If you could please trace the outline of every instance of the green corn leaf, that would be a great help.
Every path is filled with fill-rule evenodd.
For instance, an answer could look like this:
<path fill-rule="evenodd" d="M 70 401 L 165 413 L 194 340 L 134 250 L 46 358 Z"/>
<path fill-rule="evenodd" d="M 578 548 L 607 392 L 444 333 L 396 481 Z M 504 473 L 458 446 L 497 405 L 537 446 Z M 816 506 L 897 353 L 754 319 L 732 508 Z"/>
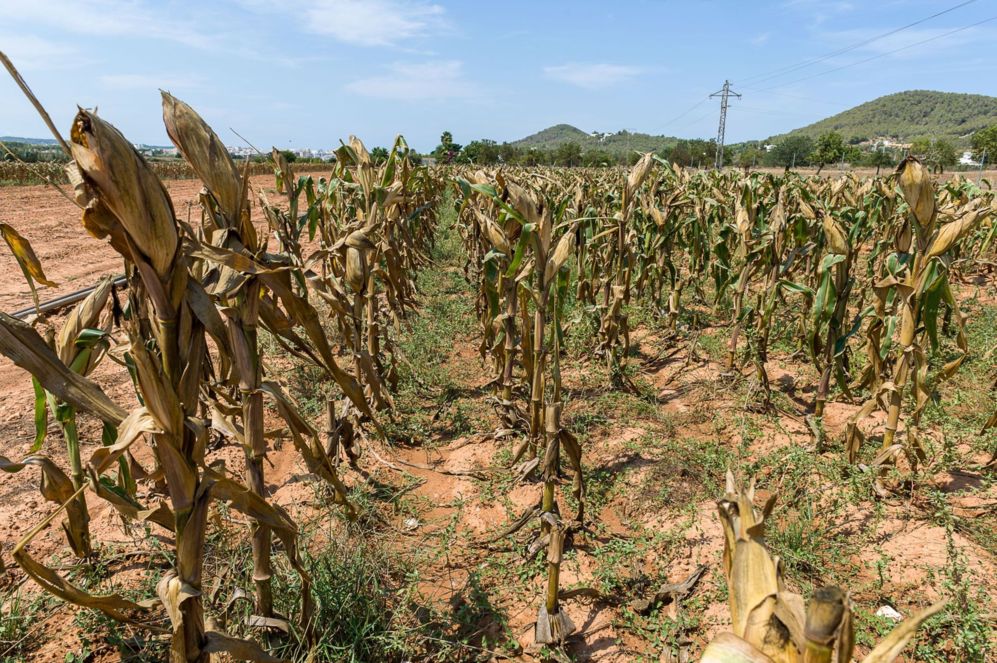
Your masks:
<path fill-rule="evenodd" d="M 529 240 L 534 230 L 534 224 L 527 223 L 523 225 L 522 231 L 518 240 L 516 248 L 514 252 L 513 258 L 505 274 L 506 278 L 512 278 L 518 271 L 526 251 Z"/>
<path fill-rule="evenodd" d="M 809 298 L 813 298 L 815 295 L 814 291 L 810 288 L 804 285 L 784 279 L 780 279 L 778 282 L 778 287 L 785 289 L 798 294 L 802 294 Z"/>
<path fill-rule="evenodd" d="M 48 410 L 46 404 L 46 392 L 36 378 L 32 377 L 32 384 L 34 392 L 34 413 L 35 435 L 34 441 L 31 448 L 31 453 L 34 453 L 41 449 L 47 434 L 48 416 Z"/>

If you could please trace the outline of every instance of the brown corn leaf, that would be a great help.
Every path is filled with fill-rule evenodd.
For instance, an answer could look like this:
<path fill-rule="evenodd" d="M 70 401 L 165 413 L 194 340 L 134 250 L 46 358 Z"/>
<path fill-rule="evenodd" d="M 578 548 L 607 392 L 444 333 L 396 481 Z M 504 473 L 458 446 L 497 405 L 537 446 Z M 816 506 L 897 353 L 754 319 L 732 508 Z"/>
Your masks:
<path fill-rule="evenodd" d="M 17 365 L 32 374 L 46 390 L 61 400 L 81 410 L 92 412 L 107 423 L 118 425 L 127 415 L 127 411 L 115 403 L 92 381 L 69 370 L 32 327 L 4 313 L 0 313 L 0 351 Z"/>
<path fill-rule="evenodd" d="M 164 433 L 146 407 L 139 407 L 132 411 L 121 423 L 118 427 L 118 433 L 115 442 L 109 446 L 101 446 L 94 450 L 88 462 L 89 469 L 94 476 L 98 477 L 114 464 L 130 447 L 137 440 L 144 434 Z"/>
<path fill-rule="evenodd" d="M 97 327 L 101 316 L 109 299 L 113 284 L 111 277 L 104 277 L 90 294 L 73 308 L 56 337 L 55 347 L 61 361 L 67 366 L 72 365 L 74 360 L 79 353 L 79 349 L 76 345 L 76 341 L 84 329 Z M 87 368 L 91 369 L 97 363 L 92 357 Z M 85 369 L 80 372 L 84 375 L 88 375 L 91 371 Z"/>
<path fill-rule="evenodd" d="M 116 621 L 141 625 L 130 616 L 130 612 L 147 610 L 152 603 L 137 603 L 126 599 L 118 595 L 94 595 L 88 593 L 69 582 L 55 571 L 39 563 L 27 552 L 26 547 L 36 535 L 51 523 L 54 518 L 76 501 L 76 493 L 71 493 L 63 503 L 32 529 L 17 543 L 12 552 L 13 557 L 22 570 L 46 591 L 68 602 L 81 606 L 101 611 Z"/>
<path fill-rule="evenodd" d="M 549 284 L 557 273 L 570 257 L 574 248 L 575 242 L 575 234 L 570 227 L 559 241 L 552 254 L 546 266 L 544 277 L 544 283 Z"/>
<path fill-rule="evenodd" d="M 919 161 L 913 156 L 908 156 L 899 165 L 896 171 L 900 188 L 915 220 L 922 229 L 927 229 L 935 218 L 936 208 L 934 186 L 927 171 Z"/>
<path fill-rule="evenodd" d="M 840 255 L 848 255 L 850 248 L 847 235 L 841 226 L 830 214 L 822 213 L 822 225 L 828 248 L 829 253 Z"/>
<path fill-rule="evenodd" d="M 234 637 L 224 632 L 208 616 L 205 620 L 205 643 L 203 649 L 205 653 L 216 654 L 227 653 L 232 659 L 240 661 L 251 661 L 255 663 L 286 663 L 288 659 L 277 658 L 268 653 L 253 641 Z"/>
<path fill-rule="evenodd" d="M 40 262 L 34 252 L 28 240 L 23 237 L 11 226 L 0 222 L 0 232 L 11 250 L 16 260 L 30 283 L 31 279 L 50 287 L 56 287 L 57 284 L 47 279 Z"/>
<path fill-rule="evenodd" d="M 29 466 L 38 467 L 41 471 L 40 492 L 45 499 L 60 505 L 66 503 L 67 516 L 61 524 L 71 548 L 77 557 L 84 557 L 90 554 L 89 537 L 87 525 L 88 519 L 78 499 L 72 499 L 75 491 L 73 484 L 69 477 L 47 457 L 40 455 L 31 455 L 19 462 L 12 462 L 0 455 L 0 470 L 10 473 L 16 473 Z"/>
<path fill-rule="evenodd" d="M 722 632 L 713 639 L 703 652 L 700 663 L 774 663 L 771 658 L 743 639 L 729 632 Z"/>
<path fill-rule="evenodd" d="M 936 236 L 929 246 L 926 257 L 930 258 L 944 254 L 962 238 L 971 232 L 981 221 L 989 210 L 983 209 L 976 209 L 965 213 L 959 218 L 941 226 Z"/>

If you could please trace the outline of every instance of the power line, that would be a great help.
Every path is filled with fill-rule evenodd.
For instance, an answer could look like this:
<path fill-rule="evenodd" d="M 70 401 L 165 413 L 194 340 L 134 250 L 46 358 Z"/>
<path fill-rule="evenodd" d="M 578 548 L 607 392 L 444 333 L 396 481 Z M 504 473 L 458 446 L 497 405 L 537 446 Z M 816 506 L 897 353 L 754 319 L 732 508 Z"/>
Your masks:
<path fill-rule="evenodd" d="M 789 117 L 797 117 L 809 113 L 807 109 L 790 110 L 767 108 L 757 107 L 738 104 L 737 108 L 740 111 L 745 111 L 759 113 L 781 115 Z"/>
<path fill-rule="evenodd" d="M 812 75 L 806 76 L 783 83 L 778 84 L 769 88 L 763 88 L 759 91 L 767 92 L 777 88 L 836 72 L 850 67 L 860 65 L 880 58 L 943 38 L 978 26 L 992 21 L 997 20 L 997 15 L 985 19 L 950 31 L 939 35 L 916 42 L 857 61 L 817 73 Z"/>
<path fill-rule="evenodd" d="M 925 39 L 894 49 L 837 67 L 765 88 L 759 88 L 744 86 L 745 89 L 761 92 L 769 92 L 816 103 L 829 104 L 843 108 L 846 106 L 823 99 L 816 99 L 779 91 L 778 88 L 835 72 L 872 61 L 918 46 L 935 41 L 989 22 L 997 20 L 997 15 L 986 19 Z M 759 80 L 765 80 L 821 62 L 867 44 L 910 28 L 970 4 L 976 0 L 966 0 L 966 1 L 937 13 L 901 27 L 851 45 L 820 57 L 777 70 L 779 74 L 769 75 Z M 709 96 L 701 99 L 683 112 L 664 123 L 662 127 L 668 126 L 685 117 L 708 100 Z M 690 126 L 699 122 L 707 117 L 709 113 L 684 124 L 679 128 Z M 743 80 L 760 79 L 758 75 Z"/>
<path fill-rule="evenodd" d="M 686 116 L 694 110 L 709 100 L 710 96 L 705 96 L 696 103 L 678 115 L 658 127 L 662 128 L 670 125 Z"/>
<path fill-rule="evenodd" d="M 800 95 L 777 90 L 773 88 L 764 89 L 751 86 L 740 86 L 742 89 L 759 92 L 768 91 L 778 95 L 799 100 L 842 108 L 850 107 L 850 105 L 824 99 Z"/>
<path fill-rule="evenodd" d="M 760 83 L 800 69 L 806 68 L 861 47 L 886 37 L 903 31 L 971 4 L 977 0 L 968 0 L 939 12 L 906 25 L 855 43 L 821 56 L 792 65 L 785 66 L 769 72 L 748 77 L 737 81 L 739 85 L 749 81 Z"/>
<path fill-rule="evenodd" d="M 676 129 L 685 129 L 694 126 L 713 115 L 714 111 L 711 109 L 705 113 L 696 117 L 694 119 L 684 123 Z"/>

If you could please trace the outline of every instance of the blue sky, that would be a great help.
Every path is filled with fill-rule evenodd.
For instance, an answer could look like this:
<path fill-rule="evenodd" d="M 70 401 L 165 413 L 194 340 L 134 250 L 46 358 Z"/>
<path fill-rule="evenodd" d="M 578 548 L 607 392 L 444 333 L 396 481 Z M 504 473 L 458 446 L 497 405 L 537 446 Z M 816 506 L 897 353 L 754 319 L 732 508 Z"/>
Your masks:
<path fill-rule="evenodd" d="M 481 137 L 511 141 L 556 123 L 569 123 L 587 131 L 631 130 L 691 137 L 712 137 L 716 132 L 717 100 L 706 100 L 728 77 L 744 99 L 732 103 L 727 126 L 728 142 L 761 138 L 812 122 L 883 94 L 916 88 L 997 95 L 997 67 L 993 58 L 997 20 L 951 34 L 945 34 L 997 15 L 997 0 L 977 0 L 937 18 L 806 67 L 779 72 L 955 6 L 961 0 L 784 0 L 775 2 L 720 0 L 514 1 L 386 0 L 239 0 L 190 2 L 141 0 L 0 0 L 0 46 L 15 62 L 62 129 L 67 130 L 76 106 L 94 107 L 135 142 L 166 144 L 157 90 L 161 87 L 194 105 L 228 144 L 240 144 L 231 127 L 260 147 L 331 147 L 353 132 L 371 146 L 386 144 L 400 131 L 416 149 L 431 150 L 443 130 L 450 130 L 458 143 Z M 47 136 L 43 126 L 9 78 L 0 79 L 0 135 Z"/>

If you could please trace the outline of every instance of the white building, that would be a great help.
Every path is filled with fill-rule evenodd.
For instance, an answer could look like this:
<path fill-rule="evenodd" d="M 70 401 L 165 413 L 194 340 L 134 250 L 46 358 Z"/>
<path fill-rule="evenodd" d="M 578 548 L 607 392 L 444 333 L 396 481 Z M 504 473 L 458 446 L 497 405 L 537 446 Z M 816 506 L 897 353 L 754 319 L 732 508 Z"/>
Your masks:
<path fill-rule="evenodd" d="M 972 158 L 972 151 L 964 151 L 959 161 L 959 165 L 974 166 L 978 166 L 981 164 Z"/>

